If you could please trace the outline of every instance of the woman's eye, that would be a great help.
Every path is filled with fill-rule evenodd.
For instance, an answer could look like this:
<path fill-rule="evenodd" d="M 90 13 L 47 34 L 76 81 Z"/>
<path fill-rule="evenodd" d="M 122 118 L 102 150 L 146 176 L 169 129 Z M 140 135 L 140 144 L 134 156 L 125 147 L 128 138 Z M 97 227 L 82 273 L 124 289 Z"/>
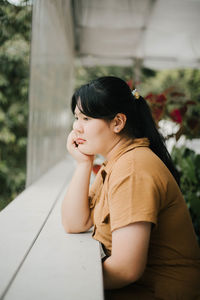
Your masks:
<path fill-rule="evenodd" d="M 77 120 L 78 120 L 78 117 L 75 116 L 74 119 Z"/>
<path fill-rule="evenodd" d="M 88 121 L 90 119 L 87 117 L 82 118 L 86 121 Z"/>

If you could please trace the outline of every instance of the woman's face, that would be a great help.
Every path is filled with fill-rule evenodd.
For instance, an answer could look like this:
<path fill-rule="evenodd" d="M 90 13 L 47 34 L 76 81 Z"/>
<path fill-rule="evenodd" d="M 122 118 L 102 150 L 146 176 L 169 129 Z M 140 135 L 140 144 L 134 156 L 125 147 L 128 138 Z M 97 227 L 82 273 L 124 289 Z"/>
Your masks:
<path fill-rule="evenodd" d="M 77 137 L 76 142 L 81 152 L 85 154 L 90 155 L 100 154 L 106 157 L 116 140 L 117 136 L 112 129 L 111 122 L 106 121 L 102 119 L 97 119 L 89 117 L 81 113 L 78 107 L 76 106 L 74 114 L 75 114 L 75 120 L 73 125 L 73 129 Z"/>

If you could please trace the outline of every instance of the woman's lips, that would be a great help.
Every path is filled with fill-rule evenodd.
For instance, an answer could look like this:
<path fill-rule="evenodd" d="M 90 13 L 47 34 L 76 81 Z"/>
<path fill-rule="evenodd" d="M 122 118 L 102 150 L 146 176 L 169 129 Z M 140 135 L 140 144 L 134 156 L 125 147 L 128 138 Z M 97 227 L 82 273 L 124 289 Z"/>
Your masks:
<path fill-rule="evenodd" d="M 85 140 L 81 138 L 77 138 L 76 141 L 77 144 L 82 144 L 87 140 Z"/>

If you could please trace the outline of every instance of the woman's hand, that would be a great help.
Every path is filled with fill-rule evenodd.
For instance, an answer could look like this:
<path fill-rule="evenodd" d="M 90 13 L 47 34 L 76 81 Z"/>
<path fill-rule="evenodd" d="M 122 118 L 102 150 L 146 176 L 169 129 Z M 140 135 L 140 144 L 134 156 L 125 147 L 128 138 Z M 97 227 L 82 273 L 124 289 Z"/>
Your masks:
<path fill-rule="evenodd" d="M 73 156 L 75 160 L 79 163 L 87 162 L 92 164 L 94 159 L 94 155 L 87 155 L 81 152 L 78 146 L 78 143 L 76 143 L 77 138 L 76 134 L 74 130 L 72 130 L 69 135 L 67 141 L 67 149 L 69 153 Z"/>
<path fill-rule="evenodd" d="M 81 152 L 78 145 L 80 138 L 78 139 L 76 134 L 73 130 L 69 135 L 67 141 L 67 148 L 69 152 L 75 159 L 78 163 L 70 183 L 67 190 L 65 197 L 62 204 L 62 223 L 64 228 L 67 233 L 78 233 L 87 231 L 93 224 L 90 213 L 90 208 L 88 199 L 89 191 L 89 187 L 92 168 L 93 162 L 93 155 L 87 155 Z"/>

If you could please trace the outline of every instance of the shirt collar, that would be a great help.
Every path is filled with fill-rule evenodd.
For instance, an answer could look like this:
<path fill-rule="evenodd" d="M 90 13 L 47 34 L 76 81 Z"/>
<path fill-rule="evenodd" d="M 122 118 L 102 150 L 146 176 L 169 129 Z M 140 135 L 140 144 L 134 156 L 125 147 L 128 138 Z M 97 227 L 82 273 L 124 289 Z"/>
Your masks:
<path fill-rule="evenodd" d="M 103 167 L 101 171 L 101 174 L 104 182 L 106 175 L 111 169 L 113 165 L 117 160 L 117 159 L 125 153 L 133 149 L 140 147 L 149 147 L 149 143 L 150 145 L 148 138 L 137 138 L 135 139 L 130 139 L 128 140 L 124 143 L 117 149 L 114 151 L 112 156 L 110 160 L 106 161 L 103 163 Z"/>

